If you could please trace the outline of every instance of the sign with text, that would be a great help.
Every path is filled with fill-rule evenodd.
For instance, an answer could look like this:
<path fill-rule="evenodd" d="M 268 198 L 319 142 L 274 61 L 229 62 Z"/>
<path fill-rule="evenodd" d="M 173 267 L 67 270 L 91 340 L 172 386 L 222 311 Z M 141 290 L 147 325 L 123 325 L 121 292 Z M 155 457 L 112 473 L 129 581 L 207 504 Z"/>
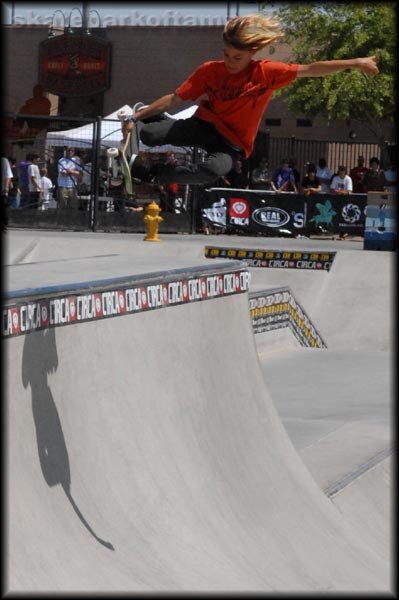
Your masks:
<path fill-rule="evenodd" d="M 203 218 L 216 225 L 232 232 L 254 234 L 263 234 L 269 236 L 288 236 L 295 237 L 303 234 L 308 235 L 322 232 L 337 233 L 347 233 L 353 235 L 364 235 L 367 201 L 367 194 L 351 194 L 347 196 L 319 193 L 306 198 L 303 194 L 289 193 L 281 193 L 253 190 L 243 190 L 224 188 L 212 188 L 207 190 L 201 208 Z"/>
<path fill-rule="evenodd" d="M 279 236 L 283 235 L 294 236 L 300 234 L 303 230 L 305 216 L 304 211 L 304 197 L 297 194 L 223 188 L 212 188 L 206 191 L 207 196 L 202 204 L 202 213 L 203 217 L 213 223 L 232 231 L 253 232 L 263 233 L 270 236 Z"/>
<path fill-rule="evenodd" d="M 204 252 L 206 258 L 225 258 L 245 261 L 248 266 L 253 267 L 277 268 L 311 270 L 329 271 L 331 267 L 336 253 L 328 251 L 298 251 L 249 249 L 206 246 Z"/>
<path fill-rule="evenodd" d="M 254 333 L 258 334 L 281 328 L 288 327 L 301 345 L 305 347 L 316 348 L 325 348 L 327 347 L 321 336 L 303 308 L 295 298 L 288 287 L 274 290 L 251 293 L 249 299 L 249 305 Z"/>
<path fill-rule="evenodd" d="M 68 97 L 75 97 L 93 95 L 101 93 L 110 88 L 110 51 L 111 45 L 109 41 L 92 35 L 82 34 L 64 34 L 42 41 L 39 47 L 39 81 L 46 90 L 55 94 Z"/>
<path fill-rule="evenodd" d="M 54 327 L 63 326 L 137 313 L 195 302 L 209 300 L 249 291 L 249 271 L 243 270 L 217 274 L 180 278 L 169 281 L 160 280 L 152 283 L 138 283 L 133 286 L 120 287 L 110 290 L 98 290 L 91 293 L 79 294 L 68 293 L 52 298 L 43 297 L 30 301 L 16 302 L 2 308 L 1 337 L 13 337 Z"/>
<path fill-rule="evenodd" d="M 306 202 L 307 206 L 306 212 L 307 216 L 305 226 L 307 234 L 323 230 L 333 233 L 347 233 L 353 235 L 364 235 L 366 213 L 367 201 L 367 194 L 361 194 L 337 195 L 329 194 L 317 194 L 308 198 Z"/>

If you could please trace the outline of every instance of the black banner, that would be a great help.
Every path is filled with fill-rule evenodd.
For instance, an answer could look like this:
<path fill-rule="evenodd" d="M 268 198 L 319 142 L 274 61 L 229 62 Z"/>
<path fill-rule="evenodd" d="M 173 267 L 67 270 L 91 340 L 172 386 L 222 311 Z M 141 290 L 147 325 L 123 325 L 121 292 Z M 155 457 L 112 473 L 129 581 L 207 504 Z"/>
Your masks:
<path fill-rule="evenodd" d="M 306 199 L 306 217 L 305 230 L 307 235 L 318 232 L 322 230 L 334 233 L 347 233 L 353 235 L 364 236 L 367 201 L 367 194 L 361 194 L 340 195 L 326 194 L 318 194 Z"/>
<path fill-rule="evenodd" d="M 279 193 L 255 190 L 249 190 L 218 188 L 212 188 L 206 191 L 207 195 L 204 199 L 201 208 L 203 217 L 212 223 L 233 232 L 254 233 L 260 233 L 270 236 L 282 236 L 286 235 L 290 237 L 303 233 L 304 221 L 304 197 L 293 193 Z"/>
<path fill-rule="evenodd" d="M 225 188 L 211 188 L 205 192 L 201 208 L 203 218 L 214 225 L 231 232 L 253 234 L 259 233 L 269 236 L 284 236 L 293 237 L 315 233 L 326 232 L 339 234 L 345 233 L 364 236 L 367 194 L 351 194 L 347 196 L 328 194 L 316 194 L 310 197 L 293 193 L 280 193 L 257 190 L 245 190 Z"/>

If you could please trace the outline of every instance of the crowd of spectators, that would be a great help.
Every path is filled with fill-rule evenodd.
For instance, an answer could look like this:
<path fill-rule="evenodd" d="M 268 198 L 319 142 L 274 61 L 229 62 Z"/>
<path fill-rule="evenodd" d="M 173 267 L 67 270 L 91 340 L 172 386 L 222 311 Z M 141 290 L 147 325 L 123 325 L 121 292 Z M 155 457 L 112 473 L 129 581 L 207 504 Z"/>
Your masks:
<path fill-rule="evenodd" d="M 339 165 L 336 172 L 329 168 L 324 157 L 320 158 L 317 165 L 311 162 L 306 163 L 303 178 L 296 168 L 296 159 L 283 158 L 276 169 L 271 169 L 268 158 L 263 156 L 250 174 L 241 160 L 237 160 L 232 170 L 218 183 L 218 187 L 225 187 L 282 192 L 288 192 L 303 193 L 307 196 L 320 193 L 326 193 L 344 195 L 355 193 L 366 193 L 370 191 L 392 192 L 396 190 L 397 176 L 396 167 L 390 162 L 384 171 L 381 167 L 379 159 L 375 157 L 370 158 L 368 167 L 365 166 L 365 160 L 363 156 L 359 156 L 357 160 L 357 166 L 349 170 L 346 165 Z"/>
<path fill-rule="evenodd" d="M 302 193 L 308 196 L 321 193 L 344 195 L 355 193 L 367 193 L 371 191 L 396 192 L 397 178 L 396 164 L 392 161 L 382 170 L 378 157 L 371 157 L 367 168 L 364 157 L 360 155 L 357 160 L 357 165 L 349 169 L 344 165 L 340 165 L 335 173 L 328 166 L 325 158 L 321 157 L 317 165 L 310 162 L 306 164 L 302 178 L 296 167 L 295 159 L 283 158 L 277 168 L 272 169 L 267 156 L 263 156 L 250 172 L 247 161 L 236 160 L 232 170 L 217 182 L 213 187 L 228 187 L 234 189 L 243 189 L 264 190 L 270 192 L 287 192 Z M 91 164 L 76 152 L 74 148 L 70 147 L 56 162 L 51 176 L 42 157 L 36 153 L 27 154 L 25 159 L 17 162 L 15 158 L 2 155 L 2 207 L 45 210 L 51 208 L 67 209 L 83 209 L 82 196 L 89 193 L 91 182 Z M 176 208 L 176 202 L 180 195 L 179 185 L 173 184 L 159 185 L 159 201 L 163 211 L 180 212 Z M 99 166 L 99 188 L 100 196 L 114 193 L 110 188 L 110 171 L 106 156 Z M 168 162 L 176 161 L 174 154 L 170 151 L 165 158 Z"/>

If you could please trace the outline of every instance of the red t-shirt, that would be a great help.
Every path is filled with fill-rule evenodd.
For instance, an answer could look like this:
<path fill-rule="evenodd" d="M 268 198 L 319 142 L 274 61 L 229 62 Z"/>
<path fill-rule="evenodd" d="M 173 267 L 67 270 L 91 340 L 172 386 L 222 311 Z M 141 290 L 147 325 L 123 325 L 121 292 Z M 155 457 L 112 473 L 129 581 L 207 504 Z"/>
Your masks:
<path fill-rule="evenodd" d="M 359 166 L 352 169 L 349 174 L 352 180 L 353 186 L 353 192 L 356 193 L 363 193 L 363 188 L 362 181 L 365 174 L 368 170 L 368 168 L 364 166 Z"/>
<path fill-rule="evenodd" d="M 299 65 L 294 63 L 284 63 L 265 60 L 251 60 L 248 66 L 238 74 L 230 74 L 227 70 L 223 61 L 210 61 L 203 64 L 194 71 L 191 76 L 176 89 L 175 93 L 183 100 L 195 100 L 206 93 L 207 99 L 202 99 L 195 115 L 200 119 L 213 123 L 217 129 L 228 141 L 244 150 L 247 157 L 251 154 L 262 116 L 271 98 L 273 91 L 289 84 L 296 79 Z"/>

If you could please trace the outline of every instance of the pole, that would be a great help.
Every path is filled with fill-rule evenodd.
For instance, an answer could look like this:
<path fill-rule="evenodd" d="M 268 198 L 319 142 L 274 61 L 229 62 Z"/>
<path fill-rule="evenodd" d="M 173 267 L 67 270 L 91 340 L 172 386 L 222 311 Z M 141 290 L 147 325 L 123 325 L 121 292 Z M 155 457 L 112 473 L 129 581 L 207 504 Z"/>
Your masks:
<path fill-rule="evenodd" d="M 190 233 L 192 234 L 196 232 L 197 211 L 199 206 L 199 191 L 197 185 L 192 185 L 191 188 L 191 229 Z M 200 159 L 198 152 L 198 148 L 194 146 L 192 158 L 193 164 L 197 164 Z"/>
<path fill-rule="evenodd" d="M 101 149 L 101 129 L 102 117 L 98 116 L 96 120 L 94 129 L 95 133 L 95 137 L 93 147 L 92 167 L 91 180 L 90 217 L 90 225 L 93 232 L 96 230 L 99 189 L 99 169 Z"/>
<path fill-rule="evenodd" d="M 84 31 L 88 29 L 89 14 L 88 3 L 89 2 L 82 2 L 82 30 Z"/>

